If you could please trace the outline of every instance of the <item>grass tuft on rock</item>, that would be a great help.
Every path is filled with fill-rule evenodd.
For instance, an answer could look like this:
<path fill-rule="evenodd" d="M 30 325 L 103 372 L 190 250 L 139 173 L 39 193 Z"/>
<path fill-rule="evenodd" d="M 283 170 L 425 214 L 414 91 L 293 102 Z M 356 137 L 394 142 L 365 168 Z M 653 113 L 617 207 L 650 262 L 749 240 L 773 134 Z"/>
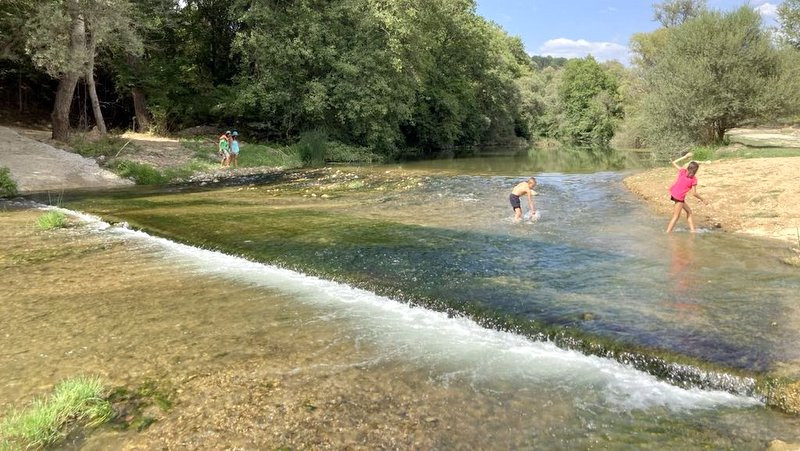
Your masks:
<path fill-rule="evenodd" d="M 58 211 L 48 211 L 37 218 L 37 226 L 42 230 L 50 230 L 67 226 L 67 217 L 62 213 Z"/>
<path fill-rule="evenodd" d="M 101 396 L 105 389 L 99 378 L 87 377 L 77 377 L 64 380 L 56 386 L 53 393 L 47 398 L 33 400 L 28 407 L 22 410 L 12 410 L 0 424 L 0 449 L 25 448 L 40 448 L 54 444 L 66 436 L 71 428 L 80 426 L 93 427 L 105 422 L 112 416 L 112 406 Z"/>

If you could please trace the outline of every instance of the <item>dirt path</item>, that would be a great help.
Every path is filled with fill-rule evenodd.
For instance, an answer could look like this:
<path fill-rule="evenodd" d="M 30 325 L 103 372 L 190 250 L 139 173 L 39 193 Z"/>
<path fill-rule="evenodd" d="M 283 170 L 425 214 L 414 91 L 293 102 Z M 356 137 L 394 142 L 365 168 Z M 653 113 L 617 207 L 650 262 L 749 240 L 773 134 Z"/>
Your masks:
<path fill-rule="evenodd" d="M 690 197 L 689 202 L 702 227 L 721 228 L 725 230 L 784 240 L 797 245 L 797 235 L 800 222 L 800 157 L 719 160 L 700 163 L 698 174 L 698 192 L 708 200 L 708 206 Z M 664 219 L 665 228 L 673 205 L 669 200 L 668 190 L 674 180 L 676 171 L 672 168 L 659 168 L 628 177 L 624 181 L 627 187 L 646 200 Z M 678 226 L 686 226 L 683 217 Z"/>
<path fill-rule="evenodd" d="M 95 160 L 83 157 L 21 135 L 12 129 L 0 126 L 0 167 L 8 167 L 21 193 L 78 189 L 108 188 L 133 185 L 131 181 L 119 177 L 110 171 L 100 168 Z"/>

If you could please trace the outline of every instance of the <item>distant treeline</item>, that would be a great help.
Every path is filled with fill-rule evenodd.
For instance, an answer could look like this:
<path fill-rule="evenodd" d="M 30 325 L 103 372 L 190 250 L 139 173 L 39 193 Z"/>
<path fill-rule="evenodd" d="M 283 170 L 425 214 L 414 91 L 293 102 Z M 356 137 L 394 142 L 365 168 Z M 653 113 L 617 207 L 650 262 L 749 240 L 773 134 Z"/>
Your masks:
<path fill-rule="evenodd" d="M 307 130 L 322 131 L 331 139 L 391 156 L 414 148 L 420 156 L 473 146 L 521 144 L 545 138 L 573 146 L 598 147 L 619 146 L 676 148 L 690 143 L 720 140 L 725 131 L 744 122 L 794 116 L 797 104 L 800 62 L 797 51 L 800 0 L 785 0 L 780 7 L 781 33 L 777 40 L 749 5 L 728 13 L 708 9 L 703 0 L 674 0 L 655 5 L 654 16 L 663 26 L 656 31 L 633 36 L 631 68 L 616 62 L 600 63 L 593 58 L 571 59 L 527 55 L 521 41 L 475 13 L 475 0 L 183 0 L 5 0 L 0 7 L 0 29 L 20 31 L 0 34 L 0 95 L 6 111 L 51 110 L 54 137 L 63 141 L 74 128 L 135 128 L 166 132 L 203 124 L 243 128 L 261 139 L 295 141 Z"/>

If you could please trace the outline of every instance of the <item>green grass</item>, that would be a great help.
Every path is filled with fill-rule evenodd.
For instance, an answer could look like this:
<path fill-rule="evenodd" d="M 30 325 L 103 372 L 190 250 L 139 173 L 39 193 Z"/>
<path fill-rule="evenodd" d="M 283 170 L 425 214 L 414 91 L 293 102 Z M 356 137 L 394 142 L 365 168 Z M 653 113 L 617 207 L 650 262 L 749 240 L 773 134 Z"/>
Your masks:
<path fill-rule="evenodd" d="M 762 158 L 785 157 L 796 157 L 800 156 L 800 149 L 796 148 L 746 148 L 730 151 L 718 150 L 715 156 L 720 159 L 725 158 Z"/>
<path fill-rule="evenodd" d="M 107 135 L 94 140 L 87 139 L 85 135 L 76 135 L 70 139 L 69 144 L 77 153 L 85 157 L 96 157 L 100 156 L 111 157 L 115 156 L 124 146 L 126 151 L 135 149 L 135 144 L 131 142 L 126 145 L 128 141 L 120 137 L 113 135 Z"/>
<path fill-rule="evenodd" d="M 205 159 L 210 161 L 214 158 L 216 158 L 217 152 L 217 144 L 208 140 L 200 138 L 189 138 L 187 139 L 181 139 L 180 142 L 183 147 L 192 150 L 194 153 L 195 158 Z"/>
<path fill-rule="evenodd" d="M 132 179 L 136 184 L 143 185 L 153 185 L 166 183 L 169 179 L 157 169 L 149 165 L 127 160 L 120 160 L 116 166 L 116 171 L 120 176 Z"/>
<path fill-rule="evenodd" d="M 180 167 L 168 168 L 161 173 L 167 182 L 173 182 L 179 180 L 185 179 L 198 172 L 206 171 L 217 168 L 219 165 L 217 161 L 212 162 L 195 158 L 190 162 Z"/>
<path fill-rule="evenodd" d="M 10 171 L 7 167 L 0 167 L 0 197 L 12 197 L 16 196 L 18 192 L 18 188 L 16 182 L 11 178 Z"/>
<path fill-rule="evenodd" d="M 324 132 L 311 131 L 303 134 L 299 142 L 290 146 L 244 142 L 240 142 L 240 153 L 238 159 L 238 166 L 246 168 L 251 167 L 271 167 L 294 168 L 305 166 L 321 166 L 328 162 L 355 164 L 362 163 L 380 163 L 385 161 L 385 157 L 373 152 L 368 148 L 349 145 L 334 141 L 328 141 Z M 217 148 L 216 142 L 202 139 L 185 139 L 180 141 L 184 147 L 193 151 L 196 159 L 201 161 L 218 163 Z"/>
<path fill-rule="evenodd" d="M 58 211 L 48 211 L 37 218 L 37 226 L 42 230 L 48 230 L 65 227 L 67 223 L 67 219 L 65 215 Z"/>
<path fill-rule="evenodd" d="M 241 148 L 238 160 L 239 167 L 256 167 L 263 166 L 293 168 L 300 167 L 302 164 L 299 153 L 293 147 L 286 147 L 282 148 L 269 146 L 261 144 L 240 144 Z"/>
<path fill-rule="evenodd" d="M 298 151 L 294 147 L 290 147 L 252 143 L 244 143 L 240 142 L 240 153 L 238 159 L 238 167 L 259 167 L 263 166 L 274 167 L 294 168 L 303 166 Z M 182 140 L 181 144 L 194 152 L 195 158 L 201 161 L 208 162 L 219 163 L 219 158 L 217 155 L 217 144 L 205 140 Z"/>
<path fill-rule="evenodd" d="M 0 425 L 0 448 L 41 448 L 55 443 L 65 437 L 71 427 L 82 425 L 92 427 L 103 423 L 111 417 L 112 411 L 110 403 L 101 397 L 105 387 L 99 379 L 87 377 L 77 377 L 62 381 L 56 386 L 52 395 L 47 398 L 33 400 L 28 407 L 22 410 L 13 410 L 7 414 Z"/>

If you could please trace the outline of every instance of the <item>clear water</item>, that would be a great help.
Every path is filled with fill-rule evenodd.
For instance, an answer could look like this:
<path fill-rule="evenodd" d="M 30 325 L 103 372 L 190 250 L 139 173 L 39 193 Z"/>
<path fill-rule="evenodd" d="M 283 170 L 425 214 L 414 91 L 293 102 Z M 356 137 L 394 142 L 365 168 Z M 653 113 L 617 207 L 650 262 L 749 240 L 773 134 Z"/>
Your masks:
<path fill-rule="evenodd" d="M 664 218 L 656 217 L 621 185 L 621 172 L 578 174 L 546 173 L 539 176 L 537 203 L 543 217 L 537 222 L 514 223 L 507 195 L 518 176 L 486 175 L 433 175 L 414 168 L 384 168 L 352 174 L 332 171 L 275 184 L 226 188 L 206 191 L 128 195 L 67 201 L 68 206 L 125 221 L 168 238 L 346 283 L 397 299 L 440 310 L 465 313 L 474 318 L 511 318 L 514 322 L 566 327 L 597 338 L 683 355 L 729 368 L 758 372 L 782 371 L 788 375 L 800 375 L 798 294 L 800 290 L 800 273 L 778 260 L 787 251 L 787 245 L 708 231 L 693 235 L 680 228 L 675 235 L 663 234 Z"/>
<path fill-rule="evenodd" d="M 732 368 L 797 375 L 798 274 L 776 262 L 781 245 L 714 233 L 662 235 L 665 218 L 656 218 L 621 187 L 621 173 L 540 174 L 537 203 L 543 213 L 539 223 L 513 223 L 507 197 L 509 187 L 527 171 L 500 159 L 490 171 L 468 169 L 473 163 L 457 162 L 455 167 L 417 165 L 302 175 L 267 186 L 244 186 L 188 192 L 118 194 L 115 198 L 88 196 L 67 200 L 66 206 L 147 228 L 151 234 L 107 226 L 87 217 L 90 225 L 59 235 L 27 239 L 25 228 L 13 221 L 0 250 L 10 282 L 0 289 L 5 338 L 0 357 L 0 398 L 5 406 L 26 399 L 59 378 L 80 371 L 97 372 L 121 384 L 152 377 L 184 381 L 199 374 L 238 370 L 244 362 L 262 362 L 304 396 L 355 400 L 336 418 L 357 418 L 366 405 L 374 405 L 388 427 L 406 425 L 393 434 L 371 435 L 360 422 L 351 424 L 354 437 L 310 422 L 304 428 L 328 438 L 333 446 L 358 445 L 419 447 L 670 448 L 700 447 L 762 449 L 769 440 L 800 441 L 799 420 L 765 408 L 755 399 L 712 390 L 682 389 L 613 361 L 585 355 L 482 326 L 469 319 L 434 310 L 499 312 L 529 321 L 569 326 L 597 336 L 687 355 Z M 198 416 L 199 430 L 172 430 L 169 421 L 144 436 L 104 436 L 89 443 L 101 448 L 127 440 L 155 447 L 171 436 L 216 436 L 205 446 L 237 443 L 252 418 L 235 417 L 236 428 L 224 431 Z M 177 409 L 206 405 L 204 397 L 187 387 Z M 255 434 L 250 446 L 294 443 Z M 202 395 L 225 393 L 229 386 L 210 387 Z M 270 413 L 273 401 L 256 408 Z M 234 374 L 245 379 L 252 369 Z"/>

